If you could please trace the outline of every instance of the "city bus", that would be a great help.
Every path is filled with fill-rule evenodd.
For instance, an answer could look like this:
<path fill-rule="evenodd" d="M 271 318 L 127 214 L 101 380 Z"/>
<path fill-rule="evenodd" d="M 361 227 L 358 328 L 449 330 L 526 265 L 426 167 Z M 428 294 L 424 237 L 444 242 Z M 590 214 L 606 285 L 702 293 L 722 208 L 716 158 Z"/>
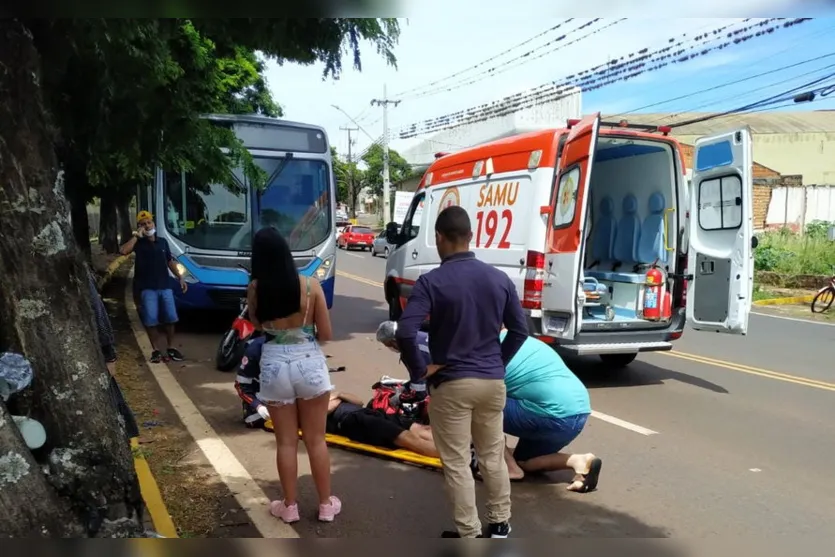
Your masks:
<path fill-rule="evenodd" d="M 240 169 L 235 170 L 233 184 L 208 183 L 185 171 L 158 169 L 152 184 L 139 192 L 138 207 L 154 213 L 158 236 L 168 240 L 181 272 L 189 286 L 184 294 L 172 274 L 171 279 L 178 309 L 239 310 L 249 279 L 248 270 L 254 233 L 266 226 L 275 226 L 289 242 L 300 274 L 317 278 L 323 287 L 328 307 L 332 307 L 335 278 L 336 235 L 335 228 L 335 180 L 329 143 L 325 130 L 318 126 L 253 115 L 207 115 L 215 125 L 232 128 L 268 178 L 264 188 L 255 187 Z"/>

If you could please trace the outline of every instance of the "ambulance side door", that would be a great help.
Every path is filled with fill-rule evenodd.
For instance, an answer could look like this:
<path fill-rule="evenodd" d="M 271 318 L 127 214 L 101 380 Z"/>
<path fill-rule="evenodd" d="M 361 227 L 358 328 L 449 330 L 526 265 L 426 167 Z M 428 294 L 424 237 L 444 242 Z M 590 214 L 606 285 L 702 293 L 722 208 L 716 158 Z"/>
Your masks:
<path fill-rule="evenodd" d="M 752 301 L 754 268 L 753 249 L 757 245 L 753 233 L 753 164 L 751 134 L 747 127 L 700 138 L 695 142 L 690 199 L 688 269 L 692 276 L 688 283 L 686 315 L 687 322 L 693 329 L 731 334 L 746 334 Z"/>
<path fill-rule="evenodd" d="M 588 211 L 588 191 L 600 124 L 600 114 L 596 113 L 584 118 L 571 129 L 562 151 L 555 180 L 554 193 L 551 200 L 551 212 L 547 234 L 542 296 L 542 328 L 545 335 L 563 339 L 573 339 L 582 326 L 580 291 L 579 283 L 583 254 L 584 233 Z"/>

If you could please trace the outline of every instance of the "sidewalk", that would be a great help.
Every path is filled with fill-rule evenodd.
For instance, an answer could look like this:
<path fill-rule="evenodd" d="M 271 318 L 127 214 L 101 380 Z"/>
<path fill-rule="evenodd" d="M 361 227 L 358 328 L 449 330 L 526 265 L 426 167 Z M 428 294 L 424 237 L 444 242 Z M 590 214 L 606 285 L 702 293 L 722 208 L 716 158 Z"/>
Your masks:
<path fill-rule="evenodd" d="M 262 537 L 249 522 L 246 514 L 203 456 L 196 442 L 188 433 L 153 377 L 134 335 L 124 302 L 128 274 L 132 263 L 121 257 L 104 254 L 94 246 L 93 265 L 100 278 L 100 289 L 113 325 L 118 355 L 115 376 L 140 428 L 140 437 L 133 440 L 135 464 L 146 506 L 146 527 L 165 537 L 210 537 L 233 538 Z"/>

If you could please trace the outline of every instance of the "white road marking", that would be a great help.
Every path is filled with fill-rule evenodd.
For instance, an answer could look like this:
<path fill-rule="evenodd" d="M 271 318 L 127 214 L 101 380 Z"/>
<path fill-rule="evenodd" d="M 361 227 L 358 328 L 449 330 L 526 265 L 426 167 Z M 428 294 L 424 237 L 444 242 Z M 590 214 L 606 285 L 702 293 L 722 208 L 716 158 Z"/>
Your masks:
<path fill-rule="evenodd" d="M 600 420 L 645 436 L 656 435 L 660 433 L 655 431 L 609 415 L 596 411 L 592 411 L 591 416 Z"/>
<path fill-rule="evenodd" d="M 353 257 L 365 259 L 366 258 L 361 255 L 357 254 L 346 251 L 343 250 L 342 254 Z"/>
<path fill-rule="evenodd" d="M 799 318 L 795 318 L 764 313 L 756 312 L 750 312 L 755 315 L 778 319 L 804 323 L 814 325 L 831 326 L 835 326 L 835 323 L 828 323 Z"/>
<path fill-rule="evenodd" d="M 164 363 L 147 363 L 153 375 L 177 414 L 207 459 L 238 502 L 253 524 L 264 538 L 300 538 L 298 534 L 293 528 L 274 518 L 269 513 L 269 498 L 217 433 L 210 425 Z M 130 279 L 125 290 L 125 303 L 135 337 L 143 354 L 147 356 L 153 351 L 148 335 L 139 319 L 133 299 L 132 286 L 133 270 L 130 271 Z"/>

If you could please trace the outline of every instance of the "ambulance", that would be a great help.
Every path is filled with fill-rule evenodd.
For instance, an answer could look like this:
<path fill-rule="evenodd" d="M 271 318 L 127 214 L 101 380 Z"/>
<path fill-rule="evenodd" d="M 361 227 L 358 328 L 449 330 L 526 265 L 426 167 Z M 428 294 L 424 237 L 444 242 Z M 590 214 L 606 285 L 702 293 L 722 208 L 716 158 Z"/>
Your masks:
<path fill-rule="evenodd" d="M 627 366 L 641 352 L 670 350 L 688 323 L 692 329 L 746 335 L 753 292 L 753 250 L 758 242 L 753 233 L 752 147 L 749 129 L 734 129 L 696 140 L 689 181 L 680 144 L 669 135 L 671 128 L 601 121 L 600 113 L 570 121 L 565 129 L 536 130 L 448 154 L 439 153 L 422 178 L 399 232 L 392 227 L 389 240 L 396 247 L 387 260 L 384 292 L 391 319 L 398 319 L 419 276 L 440 265 L 434 234 L 435 219 L 443 209 L 454 204 L 467 209 L 473 228 L 471 247 L 477 258 L 504 271 L 514 282 L 532 334 L 566 355 L 596 355 L 613 367 Z"/>

